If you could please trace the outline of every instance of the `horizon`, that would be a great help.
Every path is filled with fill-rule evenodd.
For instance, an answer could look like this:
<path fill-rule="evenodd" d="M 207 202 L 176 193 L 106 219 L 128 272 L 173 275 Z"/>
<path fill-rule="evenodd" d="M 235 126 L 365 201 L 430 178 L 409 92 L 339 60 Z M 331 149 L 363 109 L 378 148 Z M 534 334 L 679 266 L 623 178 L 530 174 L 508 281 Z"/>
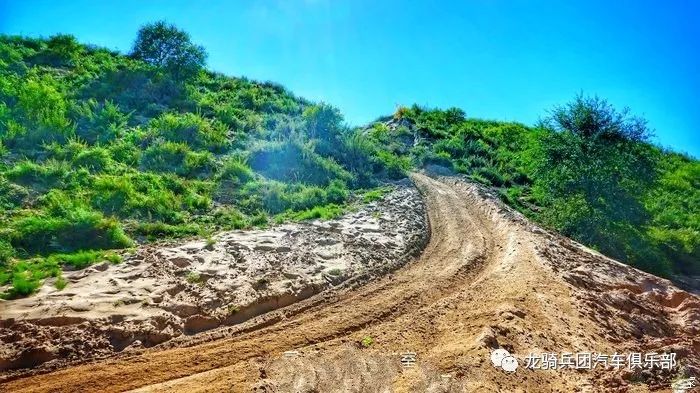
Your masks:
<path fill-rule="evenodd" d="M 696 9 L 700 6 L 684 0 L 661 8 L 645 2 L 626 2 L 606 5 L 601 0 L 586 5 L 539 2 L 540 8 L 529 2 L 474 2 L 467 4 L 446 3 L 435 9 L 425 4 L 341 2 L 331 4 L 323 0 L 310 0 L 295 2 L 207 3 L 205 7 L 179 2 L 152 2 L 145 4 L 129 1 L 117 4 L 76 1 L 53 10 L 51 2 L 33 1 L 18 3 L 0 0 L 0 34 L 46 37 L 60 33 L 74 35 L 80 42 L 128 53 L 141 25 L 162 19 L 187 31 L 209 54 L 207 69 L 233 76 L 279 83 L 297 96 L 328 103 L 340 109 L 350 126 L 361 126 L 394 111 L 397 105 L 418 105 L 437 108 L 460 107 L 471 117 L 533 124 L 553 107 L 568 102 L 578 93 L 603 97 L 618 109 L 629 107 L 632 114 L 645 117 L 656 134 L 650 142 L 696 158 L 700 157 L 700 142 L 693 128 L 700 120 L 695 104 L 700 97 L 700 80 L 693 71 L 700 68 L 700 58 L 693 49 L 700 32 Z"/>

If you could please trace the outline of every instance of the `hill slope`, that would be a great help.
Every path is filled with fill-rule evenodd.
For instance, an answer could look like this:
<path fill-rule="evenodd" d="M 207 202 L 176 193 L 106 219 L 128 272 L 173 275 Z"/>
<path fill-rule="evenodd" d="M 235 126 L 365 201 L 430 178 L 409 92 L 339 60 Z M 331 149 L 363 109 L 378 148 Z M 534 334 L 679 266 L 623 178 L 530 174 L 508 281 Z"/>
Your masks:
<path fill-rule="evenodd" d="M 426 201 L 433 234 L 422 256 L 395 273 L 357 289 L 341 288 L 320 297 L 316 297 L 210 336 L 211 342 L 194 341 L 191 347 L 157 350 L 8 382 L 3 387 L 12 391 L 118 391 L 143 387 L 143 391 L 288 391 L 343 391 L 350 386 L 360 392 L 405 391 L 646 391 L 669 387 L 669 380 L 679 373 L 699 373 L 700 298 L 674 288 L 669 282 L 620 264 L 558 235 L 543 231 L 509 208 L 483 187 L 452 177 L 433 177 L 417 174 L 413 176 Z M 656 352 L 676 352 L 683 369 L 628 372 L 602 369 L 581 372 L 520 369 L 511 375 L 494 368 L 488 360 L 492 348 L 505 347 L 522 361 L 528 353 L 595 352 L 603 353 Z M 412 350 L 418 353 L 417 367 L 402 370 L 397 353 Z M 301 354 L 295 359 L 284 357 L 281 353 L 296 348 Z"/>
<path fill-rule="evenodd" d="M 61 277 L 61 267 L 81 268 L 105 259 L 117 262 L 120 256 L 104 250 L 127 248 L 144 241 L 191 236 L 206 236 L 220 230 L 266 226 L 267 222 L 338 216 L 345 204 L 363 196 L 364 190 L 376 186 L 383 173 L 381 162 L 362 149 L 352 130 L 345 127 L 337 110 L 325 104 L 314 104 L 296 97 L 278 85 L 225 76 L 201 70 L 183 81 L 168 69 L 110 51 L 79 44 L 71 36 L 57 36 L 47 40 L 12 37 L 0 37 L 0 207 L 0 285 L 8 298 L 30 295 L 46 276 Z"/>
<path fill-rule="evenodd" d="M 130 56 L 79 43 L 71 36 L 60 35 L 45 39 L 0 37 L 0 289 L 6 299 L 32 294 L 46 277 L 55 277 L 59 288 L 67 284 L 61 277 L 63 268 L 79 269 L 101 260 L 120 261 L 120 253 L 110 252 L 153 240 L 197 236 L 206 237 L 220 230 L 254 227 L 287 220 L 336 217 L 347 205 L 384 180 L 403 178 L 407 171 L 430 164 L 446 166 L 484 184 L 496 187 L 505 201 L 538 222 L 634 266 L 665 277 L 700 275 L 700 163 L 695 159 L 656 148 L 646 142 L 647 130 L 644 122 L 617 111 L 602 100 L 579 97 L 567 106 L 556 108 L 546 122 L 536 127 L 467 118 L 461 109 L 437 110 L 399 107 L 396 113 L 363 129 L 349 130 L 336 108 L 298 98 L 274 83 L 261 83 L 155 60 L 143 54 L 147 46 L 137 45 Z"/>

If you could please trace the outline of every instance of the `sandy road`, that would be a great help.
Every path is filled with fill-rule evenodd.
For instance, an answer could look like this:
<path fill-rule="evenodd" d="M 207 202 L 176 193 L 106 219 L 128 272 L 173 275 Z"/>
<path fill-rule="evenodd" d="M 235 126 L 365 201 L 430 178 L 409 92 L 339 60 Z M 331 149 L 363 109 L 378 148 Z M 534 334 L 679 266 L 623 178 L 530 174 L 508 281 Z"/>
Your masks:
<path fill-rule="evenodd" d="M 504 375 L 485 361 L 492 347 L 501 345 L 518 354 L 528 349 L 586 348 L 604 351 L 613 348 L 602 329 L 581 312 L 572 288 L 542 262 L 536 251 L 540 240 L 523 225 L 508 217 L 497 202 L 486 199 L 474 186 L 448 178 L 434 178 L 415 173 L 413 179 L 426 200 L 432 233 L 430 242 L 419 258 L 393 273 L 360 287 L 340 290 L 304 301 L 277 314 L 284 316 L 262 324 L 252 321 L 226 333 L 225 337 L 180 348 L 148 350 L 138 355 L 124 356 L 15 380 L 0 386 L 0 391 L 111 392 L 131 390 L 200 392 L 221 391 L 354 391 L 361 392 L 426 391 L 571 391 L 591 386 L 591 376 L 561 372 L 555 375 L 524 370 L 516 375 Z M 407 372 L 397 369 L 394 354 L 408 349 L 418 351 L 422 366 Z M 297 363 L 278 362 L 283 351 L 299 349 L 305 357 Z M 365 337 L 372 337 L 372 348 L 361 348 L 356 344 Z M 439 375 L 449 373 L 453 382 L 441 381 Z"/>

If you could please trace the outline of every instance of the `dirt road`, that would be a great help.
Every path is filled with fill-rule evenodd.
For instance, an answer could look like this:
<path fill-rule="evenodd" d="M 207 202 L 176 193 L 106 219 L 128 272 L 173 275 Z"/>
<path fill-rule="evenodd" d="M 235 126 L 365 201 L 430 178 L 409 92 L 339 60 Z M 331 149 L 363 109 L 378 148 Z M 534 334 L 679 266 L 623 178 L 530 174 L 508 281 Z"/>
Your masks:
<path fill-rule="evenodd" d="M 457 179 L 416 174 L 412 177 L 426 200 L 432 232 L 431 239 L 421 256 L 396 272 L 363 286 L 339 289 L 232 328 L 195 338 L 187 347 L 147 350 L 137 355 L 124 356 L 6 382 L 0 391 L 107 392 L 128 390 L 202 392 L 220 391 L 303 392 L 506 391 L 510 392 L 587 391 L 646 391 L 663 383 L 668 376 L 651 374 L 639 383 L 630 383 L 631 377 L 612 372 L 591 372 L 527 370 L 522 367 L 510 375 L 493 367 L 487 358 L 494 347 L 504 347 L 521 359 L 531 352 L 572 352 L 581 351 L 609 353 L 651 348 L 659 351 L 671 346 L 692 371 L 700 349 L 697 339 L 700 304 L 698 298 L 673 288 L 669 283 L 617 263 L 535 227 L 480 188 Z M 400 354 L 407 351 L 417 352 L 417 367 L 401 368 Z M 281 354 L 296 349 L 300 355 L 289 359 Z"/>

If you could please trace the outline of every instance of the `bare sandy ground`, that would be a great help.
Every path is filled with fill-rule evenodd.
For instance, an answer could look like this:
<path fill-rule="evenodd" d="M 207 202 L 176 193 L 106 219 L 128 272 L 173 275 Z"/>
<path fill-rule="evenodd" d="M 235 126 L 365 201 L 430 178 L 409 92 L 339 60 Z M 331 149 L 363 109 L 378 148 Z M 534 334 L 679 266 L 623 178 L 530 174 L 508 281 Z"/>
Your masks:
<path fill-rule="evenodd" d="M 350 281 L 277 311 L 273 311 L 236 326 L 210 331 L 168 350 L 157 348 L 48 373 L 8 381 L 0 386 L 10 391 L 79 391 L 210 392 L 214 391 L 255 392 L 630 392 L 669 391 L 670 380 L 680 374 L 697 376 L 700 369 L 700 298 L 674 287 L 671 283 L 609 259 L 578 244 L 534 226 L 481 187 L 459 179 L 415 174 L 413 178 L 427 203 L 432 238 L 419 258 L 395 272 L 358 287 Z M 493 367 L 488 357 L 494 348 L 505 348 L 521 362 L 527 353 L 554 352 L 676 352 L 679 364 L 671 371 L 617 371 L 601 368 L 591 371 L 518 369 L 514 374 Z M 416 367 L 402 368 L 399 355 L 409 350 L 418 354 Z M 299 353 L 291 358 L 283 353 L 292 349 Z"/>
<path fill-rule="evenodd" d="M 83 361 L 90 358 L 157 345 L 178 337 L 185 339 L 194 334 L 221 326 L 234 325 L 264 313 L 296 302 L 349 279 L 358 279 L 364 275 L 371 277 L 396 268 L 421 250 L 427 241 L 426 212 L 418 190 L 408 181 L 396 184 L 382 200 L 362 206 L 359 210 L 334 220 L 280 225 L 264 230 L 235 231 L 218 234 L 211 245 L 199 239 L 174 246 L 143 246 L 117 266 L 106 262 L 90 268 L 64 274 L 70 285 L 59 291 L 49 281 L 35 296 L 0 303 L 0 371 L 38 366 L 51 367 L 73 360 Z"/>

